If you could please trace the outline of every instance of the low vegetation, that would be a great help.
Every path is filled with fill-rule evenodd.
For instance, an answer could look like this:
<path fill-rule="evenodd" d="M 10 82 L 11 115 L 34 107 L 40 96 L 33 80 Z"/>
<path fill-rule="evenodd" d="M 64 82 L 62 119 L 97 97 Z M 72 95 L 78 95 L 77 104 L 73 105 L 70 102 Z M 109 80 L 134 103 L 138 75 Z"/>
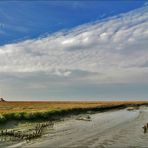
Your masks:
<path fill-rule="evenodd" d="M 148 105 L 148 102 L 140 101 L 135 101 L 131 102 L 127 101 L 126 102 L 122 101 L 106 101 L 82 102 L 37 102 L 29 102 L 25 101 L 19 102 L 20 101 L 9 102 L 5 101 L 7 102 L 0 102 L 0 121 L 1 123 L 5 122 L 9 120 L 30 120 L 28 121 L 37 120 L 49 120 L 49 119 L 53 120 L 57 118 L 62 117 L 66 115 L 76 114 L 83 113 L 89 111 L 102 111 L 112 109 L 120 108 L 124 108 L 129 106 L 133 106 Z"/>

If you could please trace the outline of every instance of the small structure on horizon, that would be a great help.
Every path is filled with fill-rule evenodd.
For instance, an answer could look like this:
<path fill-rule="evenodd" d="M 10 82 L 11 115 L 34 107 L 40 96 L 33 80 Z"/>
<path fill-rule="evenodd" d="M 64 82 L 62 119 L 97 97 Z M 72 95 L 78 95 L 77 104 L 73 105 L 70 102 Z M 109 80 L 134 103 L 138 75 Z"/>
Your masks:
<path fill-rule="evenodd" d="M 1 96 L 0 101 L 1 102 L 6 102 Z"/>

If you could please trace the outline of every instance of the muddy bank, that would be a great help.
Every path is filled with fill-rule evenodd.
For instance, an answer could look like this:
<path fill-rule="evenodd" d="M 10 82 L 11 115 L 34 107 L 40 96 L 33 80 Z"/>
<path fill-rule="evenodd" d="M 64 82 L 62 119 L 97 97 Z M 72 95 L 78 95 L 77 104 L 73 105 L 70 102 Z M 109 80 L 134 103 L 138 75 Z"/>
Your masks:
<path fill-rule="evenodd" d="M 44 136 L 44 137 L 37 141 L 36 140 L 31 142 L 27 144 L 22 145 L 22 147 L 62 147 L 66 148 L 69 147 L 107 147 L 111 148 L 118 147 L 138 147 L 147 146 L 148 144 L 148 133 L 144 134 L 142 128 L 143 124 L 148 122 L 148 109 L 146 108 L 141 108 L 138 110 L 128 111 L 125 109 L 117 111 L 104 112 L 91 115 L 90 114 L 92 121 L 84 121 L 76 120 L 76 118 L 74 118 L 61 122 L 57 123 L 54 125 L 54 129 L 47 134 L 49 135 Z"/>
<path fill-rule="evenodd" d="M 26 139 L 20 138 L 18 138 L 21 137 L 28 137 L 33 134 L 33 136 L 35 131 L 33 130 L 37 125 L 39 123 L 43 123 L 43 124 L 47 121 L 53 122 L 51 121 L 58 122 L 65 119 L 66 118 L 70 119 L 71 117 L 76 116 L 80 114 L 91 113 L 96 113 L 97 111 L 101 112 L 106 111 L 117 109 L 121 109 L 125 107 L 126 106 L 120 105 L 113 105 L 111 106 L 105 106 L 89 108 L 79 108 L 64 110 L 49 112 L 48 116 L 43 116 L 43 114 L 42 113 L 39 119 L 39 113 L 38 116 L 34 116 L 32 117 L 37 117 L 37 119 L 35 118 L 31 119 L 31 121 L 29 117 L 29 122 L 28 120 L 24 120 L 24 118 L 22 118 L 18 121 L 19 118 L 16 119 L 18 120 L 11 120 L 11 118 L 9 117 L 14 117 L 16 116 L 8 116 L 8 122 L 6 122 L 2 124 L 0 124 L 0 138 L 1 144 L 0 142 L 0 147 L 5 147 L 13 145 L 22 145 L 20 144 L 22 143 L 26 143 Z M 40 134 L 40 136 L 34 136 L 37 137 L 38 137 L 37 140 L 43 136 L 51 132 L 51 128 L 49 126 L 49 129 L 47 129 Z M 33 138 L 30 139 L 32 143 L 32 140 L 36 139 L 37 138 Z M 19 136 L 16 136 L 16 134 L 19 134 Z M 11 136 L 9 136 L 10 134 L 11 132 Z M 46 119 L 43 118 L 45 117 Z M 29 116 L 31 117 L 33 116 Z M 12 133 L 13 131 L 13 135 Z M 20 134 L 21 132 L 21 136 Z M 18 142 L 22 142 L 20 143 Z M 5 134 L 6 133 L 8 134 Z"/>
<path fill-rule="evenodd" d="M 13 120 L 18 121 L 31 121 L 48 120 L 52 120 L 52 121 L 57 119 L 62 118 L 66 116 L 72 115 L 76 115 L 82 113 L 86 113 L 88 111 L 105 111 L 115 109 L 125 108 L 127 106 L 125 105 L 120 104 L 118 105 L 108 105 L 104 106 L 90 107 L 85 108 L 85 107 L 78 108 L 62 109 L 58 109 L 40 112 L 41 111 L 37 112 L 39 111 L 33 112 L 15 112 L 5 113 L 1 115 L 0 116 L 0 121 L 1 125 L 3 123 L 9 122 Z"/>

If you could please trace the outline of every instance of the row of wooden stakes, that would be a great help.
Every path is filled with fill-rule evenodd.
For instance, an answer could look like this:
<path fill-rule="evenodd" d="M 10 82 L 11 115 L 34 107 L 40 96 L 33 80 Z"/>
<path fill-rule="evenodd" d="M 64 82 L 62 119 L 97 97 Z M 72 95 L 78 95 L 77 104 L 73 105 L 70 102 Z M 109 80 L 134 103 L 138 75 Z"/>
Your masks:
<path fill-rule="evenodd" d="M 142 127 L 144 129 L 144 133 L 146 133 L 148 129 L 148 123 L 146 124 Z"/>
<path fill-rule="evenodd" d="M 1 130 L 0 136 L 12 136 L 20 139 L 24 139 L 28 141 L 29 139 L 29 141 L 34 138 L 40 137 L 42 134 L 44 128 L 48 126 L 53 126 L 53 123 L 51 122 L 48 122 L 44 123 L 40 123 L 36 125 L 34 129 L 31 129 L 27 132 L 23 131 L 25 132 L 21 131 L 11 130 L 5 129 L 7 130 Z"/>

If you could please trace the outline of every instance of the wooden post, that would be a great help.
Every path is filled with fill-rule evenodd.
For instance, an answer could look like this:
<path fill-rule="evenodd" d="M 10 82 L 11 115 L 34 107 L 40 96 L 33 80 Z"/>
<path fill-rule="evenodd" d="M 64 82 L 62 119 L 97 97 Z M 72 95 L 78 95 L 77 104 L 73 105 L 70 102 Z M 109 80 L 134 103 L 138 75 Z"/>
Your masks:
<path fill-rule="evenodd" d="M 148 127 L 148 122 L 147 124 L 147 129 Z"/>
<path fill-rule="evenodd" d="M 145 124 L 143 128 L 144 129 L 144 133 L 148 132 L 147 131 L 147 126 Z"/>

